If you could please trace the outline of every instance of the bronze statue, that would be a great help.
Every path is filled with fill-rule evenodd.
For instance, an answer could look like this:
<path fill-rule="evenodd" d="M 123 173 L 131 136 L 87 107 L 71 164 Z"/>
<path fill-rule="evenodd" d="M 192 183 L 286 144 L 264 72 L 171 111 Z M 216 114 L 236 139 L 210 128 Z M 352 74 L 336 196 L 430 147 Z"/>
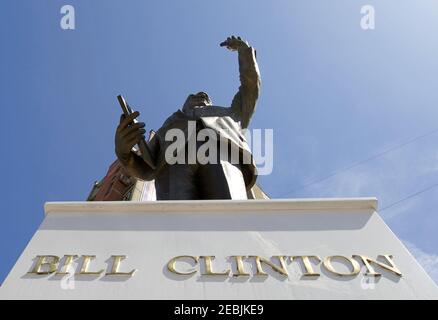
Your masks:
<path fill-rule="evenodd" d="M 239 71 L 241 84 L 229 107 L 214 106 L 208 94 L 204 92 L 189 95 L 181 109 L 170 116 L 148 142 L 149 149 L 155 159 L 156 165 L 155 169 L 147 165 L 139 155 L 132 151 L 133 147 L 144 138 L 146 124 L 139 122 L 133 124 L 133 120 L 139 116 L 139 112 L 135 112 L 128 117 L 122 116 L 115 135 L 115 151 L 118 158 L 128 172 L 132 175 L 140 179 L 149 181 L 155 179 L 155 184 L 158 200 L 228 199 L 246 199 L 249 192 L 256 180 L 256 168 L 247 142 L 242 130 L 247 128 L 254 111 L 260 88 L 260 78 L 255 49 L 239 37 L 231 36 L 219 45 L 238 52 Z M 166 134 L 171 129 L 181 129 L 189 139 L 190 121 L 195 123 L 197 132 L 205 128 L 212 129 L 218 134 L 217 144 L 225 142 L 227 151 L 223 157 L 223 147 L 217 156 L 217 161 L 206 163 L 197 160 L 170 164 L 166 157 L 166 150 L 173 142 L 166 140 Z M 235 151 L 239 156 L 239 162 L 231 161 L 229 156 Z M 186 161 L 192 150 L 188 150 L 188 143 L 184 143 Z M 196 140 L 195 149 L 199 150 L 201 144 Z M 241 159 L 251 159 L 245 162 Z"/>

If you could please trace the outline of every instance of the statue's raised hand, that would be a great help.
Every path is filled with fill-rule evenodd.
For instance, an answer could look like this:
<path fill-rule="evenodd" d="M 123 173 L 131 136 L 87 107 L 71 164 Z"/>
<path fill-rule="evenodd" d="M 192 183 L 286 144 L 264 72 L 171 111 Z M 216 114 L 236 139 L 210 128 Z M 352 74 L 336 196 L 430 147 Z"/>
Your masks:
<path fill-rule="evenodd" d="M 249 43 L 239 37 L 231 36 L 232 37 L 228 37 L 225 41 L 220 44 L 220 46 L 225 47 L 230 50 L 232 51 L 236 51 L 242 49 L 249 48 Z"/>

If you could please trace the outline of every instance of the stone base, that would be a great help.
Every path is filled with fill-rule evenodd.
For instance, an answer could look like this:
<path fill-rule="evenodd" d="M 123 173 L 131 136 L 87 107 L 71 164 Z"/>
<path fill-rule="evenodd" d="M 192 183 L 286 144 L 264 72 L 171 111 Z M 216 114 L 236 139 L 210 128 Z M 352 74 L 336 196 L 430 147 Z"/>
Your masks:
<path fill-rule="evenodd" d="M 355 199 L 322 199 L 288 200 L 120 202 L 67 202 L 45 203 L 46 217 L 0 289 L 0 299 L 438 299 L 438 288 L 376 212 L 377 202 L 375 198 Z M 368 260 L 368 269 L 360 255 L 382 263 L 386 268 Z M 307 269 L 305 256 L 317 256 L 308 259 Z"/>

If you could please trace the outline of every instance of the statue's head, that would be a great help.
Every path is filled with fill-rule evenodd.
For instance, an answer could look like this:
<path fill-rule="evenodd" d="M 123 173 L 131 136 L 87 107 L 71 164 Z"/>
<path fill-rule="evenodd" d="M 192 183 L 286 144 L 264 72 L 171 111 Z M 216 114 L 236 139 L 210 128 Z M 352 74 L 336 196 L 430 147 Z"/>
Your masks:
<path fill-rule="evenodd" d="M 201 108 L 209 106 L 213 105 L 212 104 L 212 102 L 210 98 L 207 93 L 201 91 L 195 94 L 190 94 L 187 98 L 183 106 L 183 110 L 188 110 L 196 108 Z"/>

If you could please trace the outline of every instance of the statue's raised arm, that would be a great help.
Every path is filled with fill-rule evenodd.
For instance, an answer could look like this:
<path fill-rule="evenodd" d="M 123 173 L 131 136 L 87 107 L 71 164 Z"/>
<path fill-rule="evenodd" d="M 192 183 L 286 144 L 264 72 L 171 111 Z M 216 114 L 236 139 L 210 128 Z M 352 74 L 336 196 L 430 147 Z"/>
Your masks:
<path fill-rule="evenodd" d="M 259 68 L 256 59 L 256 52 L 254 48 L 250 46 L 247 42 L 239 37 L 231 36 L 219 45 L 227 48 L 232 51 L 237 51 L 238 53 L 239 71 L 241 84 L 238 91 L 234 97 L 231 106 L 234 114 L 241 122 L 241 127 L 244 129 L 248 127 L 251 118 L 255 110 L 256 102 L 258 98 L 261 84 Z"/>

